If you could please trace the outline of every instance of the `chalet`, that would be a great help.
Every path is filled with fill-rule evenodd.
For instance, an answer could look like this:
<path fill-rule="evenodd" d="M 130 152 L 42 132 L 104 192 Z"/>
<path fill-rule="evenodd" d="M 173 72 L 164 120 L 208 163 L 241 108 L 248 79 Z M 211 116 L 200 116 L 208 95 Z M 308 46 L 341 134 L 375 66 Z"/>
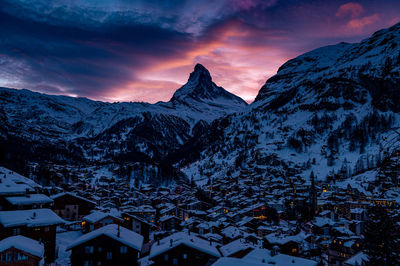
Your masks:
<path fill-rule="evenodd" d="M 147 221 L 154 224 L 155 223 L 156 211 L 152 206 L 148 205 L 142 205 L 128 212 L 131 214 L 140 217 L 144 218 Z"/>
<path fill-rule="evenodd" d="M 53 210 L 61 217 L 66 220 L 71 221 L 81 220 L 85 216 L 89 214 L 91 210 L 93 210 L 96 205 L 96 203 L 85 198 L 79 196 L 73 193 L 65 192 L 66 193 L 61 193 L 51 196 L 54 202 Z"/>
<path fill-rule="evenodd" d="M 93 211 L 92 213 L 82 218 L 82 222 L 83 232 L 86 233 L 96 230 L 104 226 L 111 224 L 117 224 L 121 225 L 124 221 L 119 217 L 110 213 L 107 213 L 99 211 Z"/>
<path fill-rule="evenodd" d="M 67 247 L 67 250 L 71 250 L 71 265 L 132 265 L 136 265 L 143 245 L 143 237 L 137 233 L 115 224 L 110 224 L 82 236 L 77 239 Z"/>
<path fill-rule="evenodd" d="M 207 265 L 217 260 L 221 255 L 215 242 L 204 240 L 189 231 L 187 232 L 179 232 L 155 242 L 152 246 L 150 252 L 149 259 L 155 262 L 156 265 Z"/>
<path fill-rule="evenodd" d="M 56 230 L 57 226 L 63 224 L 64 220 L 59 217 L 51 209 L 37 209 L 33 210 L 4 211 L 0 211 L 0 240 L 11 236 L 22 235 L 36 240 L 40 240 L 44 245 L 45 250 L 44 257 L 46 262 L 53 262 L 56 256 L 55 252 L 56 248 Z"/>
<path fill-rule="evenodd" d="M 328 254 L 328 261 L 329 265 L 342 265 L 344 261 L 348 260 L 350 258 L 362 249 L 361 248 L 360 242 L 359 240 L 347 237 L 341 237 L 333 240 L 329 247 Z"/>
<path fill-rule="evenodd" d="M 148 243 L 150 234 L 152 228 L 156 226 L 148 222 L 142 218 L 132 215 L 128 213 L 122 213 L 123 222 L 123 226 L 128 229 L 133 231 L 143 236 L 144 238 L 144 243 Z"/>
<path fill-rule="evenodd" d="M 0 265 L 26 266 L 29 265 L 34 266 L 38 266 L 43 257 L 44 253 L 44 249 L 42 244 L 35 240 L 19 235 L 6 238 L 0 241 Z"/>
<path fill-rule="evenodd" d="M 281 235 L 274 233 L 272 233 L 264 237 L 264 247 L 268 249 L 272 249 L 274 246 L 278 246 L 280 251 L 285 254 L 292 255 L 294 256 L 299 254 L 300 252 L 301 243 L 307 238 L 307 235 L 303 232 L 301 232 L 296 235 Z"/>

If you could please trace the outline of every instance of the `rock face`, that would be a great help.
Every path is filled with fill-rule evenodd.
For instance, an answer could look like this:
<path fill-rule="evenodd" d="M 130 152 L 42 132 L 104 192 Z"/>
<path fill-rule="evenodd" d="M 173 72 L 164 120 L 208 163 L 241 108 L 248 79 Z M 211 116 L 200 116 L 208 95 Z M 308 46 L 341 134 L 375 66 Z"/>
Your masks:
<path fill-rule="evenodd" d="M 184 172 L 198 180 L 239 174 L 247 172 L 284 178 L 297 175 L 308 177 L 312 170 L 320 178 L 333 176 L 347 178 L 368 169 L 375 169 L 385 152 L 389 152 L 394 149 L 393 145 L 388 145 L 388 139 L 393 139 L 394 133 L 391 128 L 399 126 L 400 94 L 400 23 L 390 28 L 378 31 L 369 38 L 355 44 L 341 43 L 317 49 L 290 60 L 280 67 L 276 75 L 270 78 L 261 89 L 254 102 L 244 112 L 232 114 L 215 121 L 202 136 L 188 141 L 182 149 L 194 150 L 191 157 L 187 155 L 180 162 Z"/>
<path fill-rule="evenodd" d="M 212 80 L 211 76 L 209 72 L 205 67 L 200 64 L 197 64 L 194 69 L 194 70 L 190 75 L 188 82 L 184 86 L 177 90 L 169 102 L 177 103 L 184 102 L 193 104 L 193 102 L 206 102 L 210 103 L 213 102 L 218 105 L 226 103 L 234 107 L 236 106 L 241 107 L 247 105 L 241 98 L 225 90 L 221 87 L 217 86 Z"/>

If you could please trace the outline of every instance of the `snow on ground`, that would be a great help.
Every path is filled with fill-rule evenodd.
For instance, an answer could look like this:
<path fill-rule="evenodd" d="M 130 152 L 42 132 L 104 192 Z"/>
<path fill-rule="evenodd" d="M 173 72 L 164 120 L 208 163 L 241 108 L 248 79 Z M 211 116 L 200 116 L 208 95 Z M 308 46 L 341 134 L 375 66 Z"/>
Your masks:
<path fill-rule="evenodd" d="M 57 243 L 56 243 L 58 250 L 58 257 L 56 261 L 57 264 L 62 265 L 70 265 L 70 258 L 71 251 L 66 251 L 66 249 L 70 244 L 84 234 L 80 231 L 65 231 L 67 232 L 57 233 L 56 239 Z"/>

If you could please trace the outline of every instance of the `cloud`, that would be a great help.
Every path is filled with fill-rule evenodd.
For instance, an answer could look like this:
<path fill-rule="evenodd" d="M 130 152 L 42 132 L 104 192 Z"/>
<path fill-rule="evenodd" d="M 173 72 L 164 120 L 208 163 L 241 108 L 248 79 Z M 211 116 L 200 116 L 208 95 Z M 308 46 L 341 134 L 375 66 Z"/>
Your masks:
<path fill-rule="evenodd" d="M 202 63 L 209 69 L 216 83 L 250 101 L 254 98 L 262 84 L 277 71 L 278 67 L 288 59 L 315 48 L 341 41 L 358 41 L 380 28 L 390 26 L 398 16 L 399 3 L 393 0 L 360 2 L 309 0 L 300 1 L 294 0 L 223 0 L 219 1 L 209 0 L 202 1 L 192 0 L 140 0 L 136 1 L 122 0 L 66 0 L 54 1 L 4 0 L 0 6 L 0 85 L 24 88 L 50 93 L 83 96 L 95 99 L 111 101 L 133 100 L 155 102 L 161 100 L 169 100 L 175 90 L 185 83 L 195 64 Z"/>
<path fill-rule="evenodd" d="M 360 4 L 358 3 L 350 2 L 340 6 L 336 14 L 337 17 L 351 16 L 352 18 L 356 18 L 360 16 L 364 11 L 364 7 Z"/>
<path fill-rule="evenodd" d="M 380 19 L 380 18 L 379 14 L 372 14 L 374 15 L 364 17 L 357 19 L 353 19 L 348 22 L 347 25 L 348 28 L 357 31 L 362 31 L 365 27 L 373 24 L 379 21 Z"/>

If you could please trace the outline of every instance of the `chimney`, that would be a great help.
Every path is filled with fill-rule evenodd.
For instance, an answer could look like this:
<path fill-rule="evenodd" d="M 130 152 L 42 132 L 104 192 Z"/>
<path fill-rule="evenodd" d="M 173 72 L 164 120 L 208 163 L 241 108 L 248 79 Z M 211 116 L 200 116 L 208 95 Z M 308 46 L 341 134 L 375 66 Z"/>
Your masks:
<path fill-rule="evenodd" d="M 160 239 L 157 240 L 157 245 L 160 245 Z"/>
<path fill-rule="evenodd" d="M 212 241 L 210 237 L 209 242 L 211 247 L 212 245 Z"/>
<path fill-rule="evenodd" d="M 32 219 L 35 219 L 37 215 L 36 212 L 33 212 L 32 217 Z"/>
<path fill-rule="evenodd" d="M 120 226 L 118 223 L 117 236 L 118 237 L 120 237 Z"/>
<path fill-rule="evenodd" d="M 173 243 L 173 239 L 170 239 L 170 245 L 172 248 Z"/>

